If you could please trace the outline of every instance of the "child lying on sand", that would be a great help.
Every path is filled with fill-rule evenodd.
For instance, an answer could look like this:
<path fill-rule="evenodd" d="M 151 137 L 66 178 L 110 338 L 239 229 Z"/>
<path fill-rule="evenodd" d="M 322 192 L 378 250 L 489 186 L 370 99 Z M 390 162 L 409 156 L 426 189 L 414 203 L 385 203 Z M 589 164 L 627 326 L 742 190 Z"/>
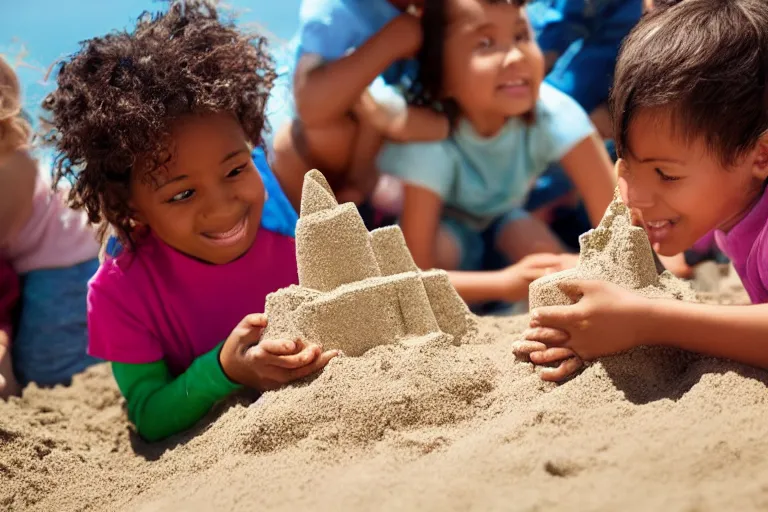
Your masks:
<path fill-rule="evenodd" d="M 87 283 L 98 267 L 98 247 L 93 230 L 84 212 L 75 212 L 66 206 L 66 189 L 55 193 L 51 189 L 48 169 L 42 169 L 30 150 L 31 128 L 21 112 L 21 93 L 18 79 L 9 64 L 0 57 L 0 258 L 10 264 L 21 280 L 20 313 L 14 317 L 14 338 L 12 346 L 13 371 L 22 387 L 30 382 L 45 386 L 68 383 L 73 375 L 98 361 L 87 355 L 86 316 Z M 14 377 L 8 373 L 0 371 L 8 379 Z M 4 394 L 0 383 L 0 398 Z"/>
<path fill-rule="evenodd" d="M 277 198 L 283 191 L 273 186 L 267 195 L 260 173 L 270 173 L 268 168 L 257 169 L 251 157 L 251 148 L 261 146 L 265 105 L 275 76 L 264 39 L 254 40 L 219 20 L 215 8 L 204 1 L 173 2 L 166 14 L 140 17 L 135 30 L 89 40 L 58 72 L 58 89 L 45 100 L 61 157 L 57 161 L 57 178 L 75 181 L 74 205 L 84 207 L 93 221 L 104 221 L 117 233 L 123 249 L 105 261 L 90 284 L 88 299 L 89 350 L 92 354 L 112 362 L 112 370 L 140 436 L 153 441 L 187 429 L 201 419 L 215 403 L 243 385 L 263 392 L 319 371 L 336 353 L 293 339 L 260 339 L 267 320 L 262 313 L 267 293 L 298 282 L 294 239 L 274 227 L 281 224 Z"/>
<path fill-rule="evenodd" d="M 713 229 L 720 249 L 731 259 L 751 299 L 753 306 L 720 306 L 645 299 L 612 284 L 601 282 L 571 282 L 562 287 L 577 303 L 572 306 L 541 308 L 532 312 L 530 328 L 518 349 L 539 365 L 563 361 L 558 368 L 544 371 L 543 378 L 559 381 L 580 367 L 580 361 L 617 353 L 641 345 L 666 345 L 768 368 L 768 169 L 768 4 L 763 0 L 686 0 L 675 5 L 660 7 L 646 16 L 627 38 L 619 58 L 611 101 L 617 139 L 619 182 L 625 202 L 637 212 L 655 250 L 662 255 L 673 255 L 687 249 Z"/>

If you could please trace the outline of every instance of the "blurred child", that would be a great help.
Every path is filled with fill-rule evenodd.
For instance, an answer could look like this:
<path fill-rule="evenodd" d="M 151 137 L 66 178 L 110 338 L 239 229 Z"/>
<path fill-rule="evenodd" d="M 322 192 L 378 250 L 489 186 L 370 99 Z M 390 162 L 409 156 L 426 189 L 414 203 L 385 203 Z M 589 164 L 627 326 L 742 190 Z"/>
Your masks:
<path fill-rule="evenodd" d="M 14 370 L 21 385 L 33 382 L 43 385 L 67 384 L 72 376 L 97 361 L 87 355 L 86 298 L 88 280 L 98 268 L 98 245 L 86 215 L 67 208 L 64 194 L 52 192 L 49 177 L 30 153 L 30 126 L 21 114 L 21 100 L 18 80 L 10 66 L 0 57 L 0 258 L 10 263 L 21 279 L 20 312 L 16 320 L 12 350 Z"/>
<path fill-rule="evenodd" d="M 10 349 L 13 333 L 13 318 L 19 295 L 19 288 L 18 277 L 9 262 L 0 259 L 0 399 L 5 399 L 20 392 L 19 385 L 13 373 Z"/>
<path fill-rule="evenodd" d="M 427 0 L 424 12 L 425 41 L 420 64 L 420 83 L 425 94 L 446 104 L 446 111 L 454 113 L 454 128 L 448 140 L 431 143 L 389 144 L 378 159 L 382 171 L 396 175 L 406 182 L 401 226 L 416 263 L 422 268 L 438 267 L 449 270 L 480 271 L 487 253 L 494 252 L 517 264 L 499 272 L 453 273 L 454 285 L 466 301 L 517 300 L 527 297 L 527 283 L 547 271 L 559 269 L 563 260 L 550 254 L 563 252 L 562 245 L 545 224 L 531 217 L 522 208 L 532 182 L 550 163 L 559 161 L 584 197 L 592 223 L 598 223 L 610 201 L 615 184 L 611 162 L 587 115 L 575 101 L 543 82 L 544 61 L 531 32 L 522 1 L 496 0 Z"/>
<path fill-rule="evenodd" d="M 619 180 L 625 201 L 641 219 L 656 252 L 671 256 L 691 247 L 714 230 L 716 242 L 733 263 L 754 305 L 748 306 L 721 306 L 647 299 L 607 282 L 572 282 L 563 285 L 563 290 L 578 302 L 574 305 L 534 310 L 524 341 L 516 345 L 517 353 L 530 353 L 530 359 L 537 364 L 561 363 L 557 368 L 544 370 L 541 375 L 546 380 L 562 380 L 580 367 L 582 361 L 617 353 L 642 345 L 664 345 L 768 368 L 768 195 L 765 190 L 768 172 L 768 4 L 763 0 L 686 0 L 673 6 L 658 7 L 644 18 L 628 37 L 619 56 L 611 102 L 617 141 Z"/>
<path fill-rule="evenodd" d="M 445 117 L 425 107 L 408 106 L 379 76 L 383 74 L 388 82 L 395 83 L 408 73 L 406 64 L 396 65 L 414 56 L 420 47 L 422 36 L 418 17 L 412 12 L 406 12 L 409 6 L 419 6 L 423 0 L 303 0 L 300 12 L 300 28 L 296 39 L 297 51 L 294 80 L 295 120 L 279 130 L 274 141 L 274 169 L 293 205 L 298 209 L 304 174 L 312 167 L 324 172 L 340 201 L 350 201 L 360 204 L 372 193 L 378 179 L 374 160 L 385 138 L 403 141 L 416 140 L 438 140 L 447 137 L 449 127 Z"/>
<path fill-rule="evenodd" d="M 278 187 L 266 192 L 260 173 L 269 174 L 269 168 L 257 168 L 250 152 L 262 144 L 265 105 L 275 76 L 264 38 L 252 38 L 237 31 L 232 23 L 220 21 L 214 6 L 204 1 L 172 2 L 167 13 L 140 17 L 134 30 L 91 39 L 58 70 L 58 89 L 44 101 L 56 133 L 52 135 L 60 154 L 56 178 L 74 180 L 73 204 L 86 210 L 93 221 L 106 223 L 118 236 L 122 249 L 112 249 L 88 288 L 89 353 L 110 361 L 117 384 L 126 399 L 129 416 L 144 439 L 157 440 L 192 427 L 215 403 L 243 385 L 264 392 L 319 371 L 336 354 L 297 339 L 261 339 L 267 320 L 263 314 L 266 294 L 298 281 L 294 239 L 282 231 L 280 205 L 287 201 Z"/>
<path fill-rule="evenodd" d="M 544 54 L 547 75 L 546 82 L 572 97 L 588 112 L 599 133 L 605 138 L 612 138 L 607 102 L 617 56 L 622 41 L 639 20 L 643 11 L 643 0 L 533 0 L 528 7 L 528 12 L 540 46 Z"/>

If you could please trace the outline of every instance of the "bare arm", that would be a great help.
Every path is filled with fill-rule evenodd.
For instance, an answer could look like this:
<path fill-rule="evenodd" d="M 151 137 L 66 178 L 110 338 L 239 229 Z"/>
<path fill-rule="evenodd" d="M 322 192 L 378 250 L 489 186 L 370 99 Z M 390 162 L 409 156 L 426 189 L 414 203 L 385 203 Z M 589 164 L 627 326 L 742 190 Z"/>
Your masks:
<path fill-rule="evenodd" d="M 408 247 L 417 266 L 422 269 L 434 268 L 436 264 L 436 244 L 443 204 L 441 198 L 433 192 L 425 188 L 406 184 L 404 190 L 403 212 L 401 217 L 400 224 Z"/>
<path fill-rule="evenodd" d="M 365 120 L 379 131 L 385 138 L 399 142 L 426 142 L 442 140 L 448 137 L 450 132 L 450 125 L 447 116 L 426 107 L 409 106 L 402 110 L 396 111 L 385 105 L 378 104 L 369 91 L 364 91 L 355 107 L 355 114 L 360 118 Z"/>
<path fill-rule="evenodd" d="M 298 115 L 304 124 L 310 128 L 327 123 L 344 115 L 351 110 L 365 89 L 391 64 L 416 52 L 421 44 L 421 31 L 418 19 L 407 13 L 396 18 L 349 55 L 332 62 L 323 63 L 318 55 L 310 54 L 302 57 L 297 66 L 294 82 L 294 93 Z"/>
<path fill-rule="evenodd" d="M 613 197 L 617 181 L 611 159 L 598 135 L 594 134 L 579 143 L 561 159 L 561 164 L 583 197 L 592 225 L 597 227 Z"/>
<path fill-rule="evenodd" d="M 33 200 L 37 177 L 37 167 L 36 163 L 25 150 L 19 150 L 0 159 L 0 243 L 7 239 L 11 231 L 23 225 L 32 213 Z"/>
<path fill-rule="evenodd" d="M 725 358 L 757 367 L 768 368 L 768 304 L 745 306 L 729 306 L 705 305 L 674 301 L 647 301 L 645 308 L 645 321 L 639 324 L 646 326 L 645 332 L 641 333 L 643 344 L 665 345 L 716 357 Z"/>

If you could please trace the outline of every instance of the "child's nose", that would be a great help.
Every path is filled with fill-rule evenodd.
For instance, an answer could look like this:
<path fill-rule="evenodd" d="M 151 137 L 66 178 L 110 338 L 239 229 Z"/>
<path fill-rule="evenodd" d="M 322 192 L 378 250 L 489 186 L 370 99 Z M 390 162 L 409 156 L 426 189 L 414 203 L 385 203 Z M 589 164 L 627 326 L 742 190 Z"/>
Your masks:
<path fill-rule="evenodd" d="M 646 184 L 628 174 L 619 177 L 619 185 L 622 197 L 628 207 L 641 210 L 649 208 L 654 205 L 654 191 Z"/>
<path fill-rule="evenodd" d="M 516 44 L 512 44 L 506 54 L 504 60 L 503 65 L 505 68 L 519 64 L 525 60 L 525 55 Z"/>

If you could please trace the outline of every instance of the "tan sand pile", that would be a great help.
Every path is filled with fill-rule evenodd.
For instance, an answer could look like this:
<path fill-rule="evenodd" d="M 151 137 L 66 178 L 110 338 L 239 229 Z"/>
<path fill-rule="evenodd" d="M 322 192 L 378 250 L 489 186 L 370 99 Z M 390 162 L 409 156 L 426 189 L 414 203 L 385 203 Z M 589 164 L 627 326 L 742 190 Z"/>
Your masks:
<path fill-rule="evenodd" d="M 431 342 L 459 343 L 474 323 L 468 316 L 467 308 L 450 283 L 446 272 L 438 270 L 421 272 L 414 263 L 399 227 L 393 226 L 368 232 L 354 204 L 339 205 L 323 175 L 318 171 L 310 171 L 305 177 L 302 196 L 301 215 L 296 228 L 297 259 L 300 284 L 268 295 L 266 307 L 269 325 L 264 335 L 269 338 L 299 338 L 312 343 L 321 344 L 327 349 L 340 349 L 348 356 L 359 356 L 375 346 L 403 341 L 412 343 Z"/>
<path fill-rule="evenodd" d="M 356 357 L 335 358 L 317 378 L 268 394 L 252 404 L 244 395 L 221 405 L 193 431 L 151 447 L 131 435 L 118 393 L 105 365 L 77 377 L 72 387 L 47 390 L 28 387 L 23 398 L 0 404 L 0 510 L 110 510 L 152 511 L 201 510 L 355 511 L 360 510 L 513 511 L 570 510 L 759 511 L 768 509 L 768 441 L 765 434 L 768 411 L 768 373 L 714 359 L 685 356 L 675 351 L 636 351 L 600 361 L 560 387 L 540 380 L 531 364 L 515 361 L 509 346 L 527 324 L 526 316 L 482 319 L 456 344 L 441 336 L 422 336 L 419 343 L 399 342 L 376 345 Z"/>
<path fill-rule="evenodd" d="M 575 279 L 596 279 L 610 282 L 652 298 L 672 298 L 683 300 L 694 301 L 697 297 L 688 284 L 678 279 L 667 270 L 659 274 L 650 243 L 643 228 L 632 226 L 630 209 L 623 203 L 617 188 L 614 197 L 598 227 L 582 235 L 579 240 L 581 249 L 578 264 L 575 268 L 546 276 L 532 283 L 529 288 L 529 301 L 531 309 L 544 306 L 573 304 L 572 300 L 559 289 L 558 284 L 564 281 Z"/>

